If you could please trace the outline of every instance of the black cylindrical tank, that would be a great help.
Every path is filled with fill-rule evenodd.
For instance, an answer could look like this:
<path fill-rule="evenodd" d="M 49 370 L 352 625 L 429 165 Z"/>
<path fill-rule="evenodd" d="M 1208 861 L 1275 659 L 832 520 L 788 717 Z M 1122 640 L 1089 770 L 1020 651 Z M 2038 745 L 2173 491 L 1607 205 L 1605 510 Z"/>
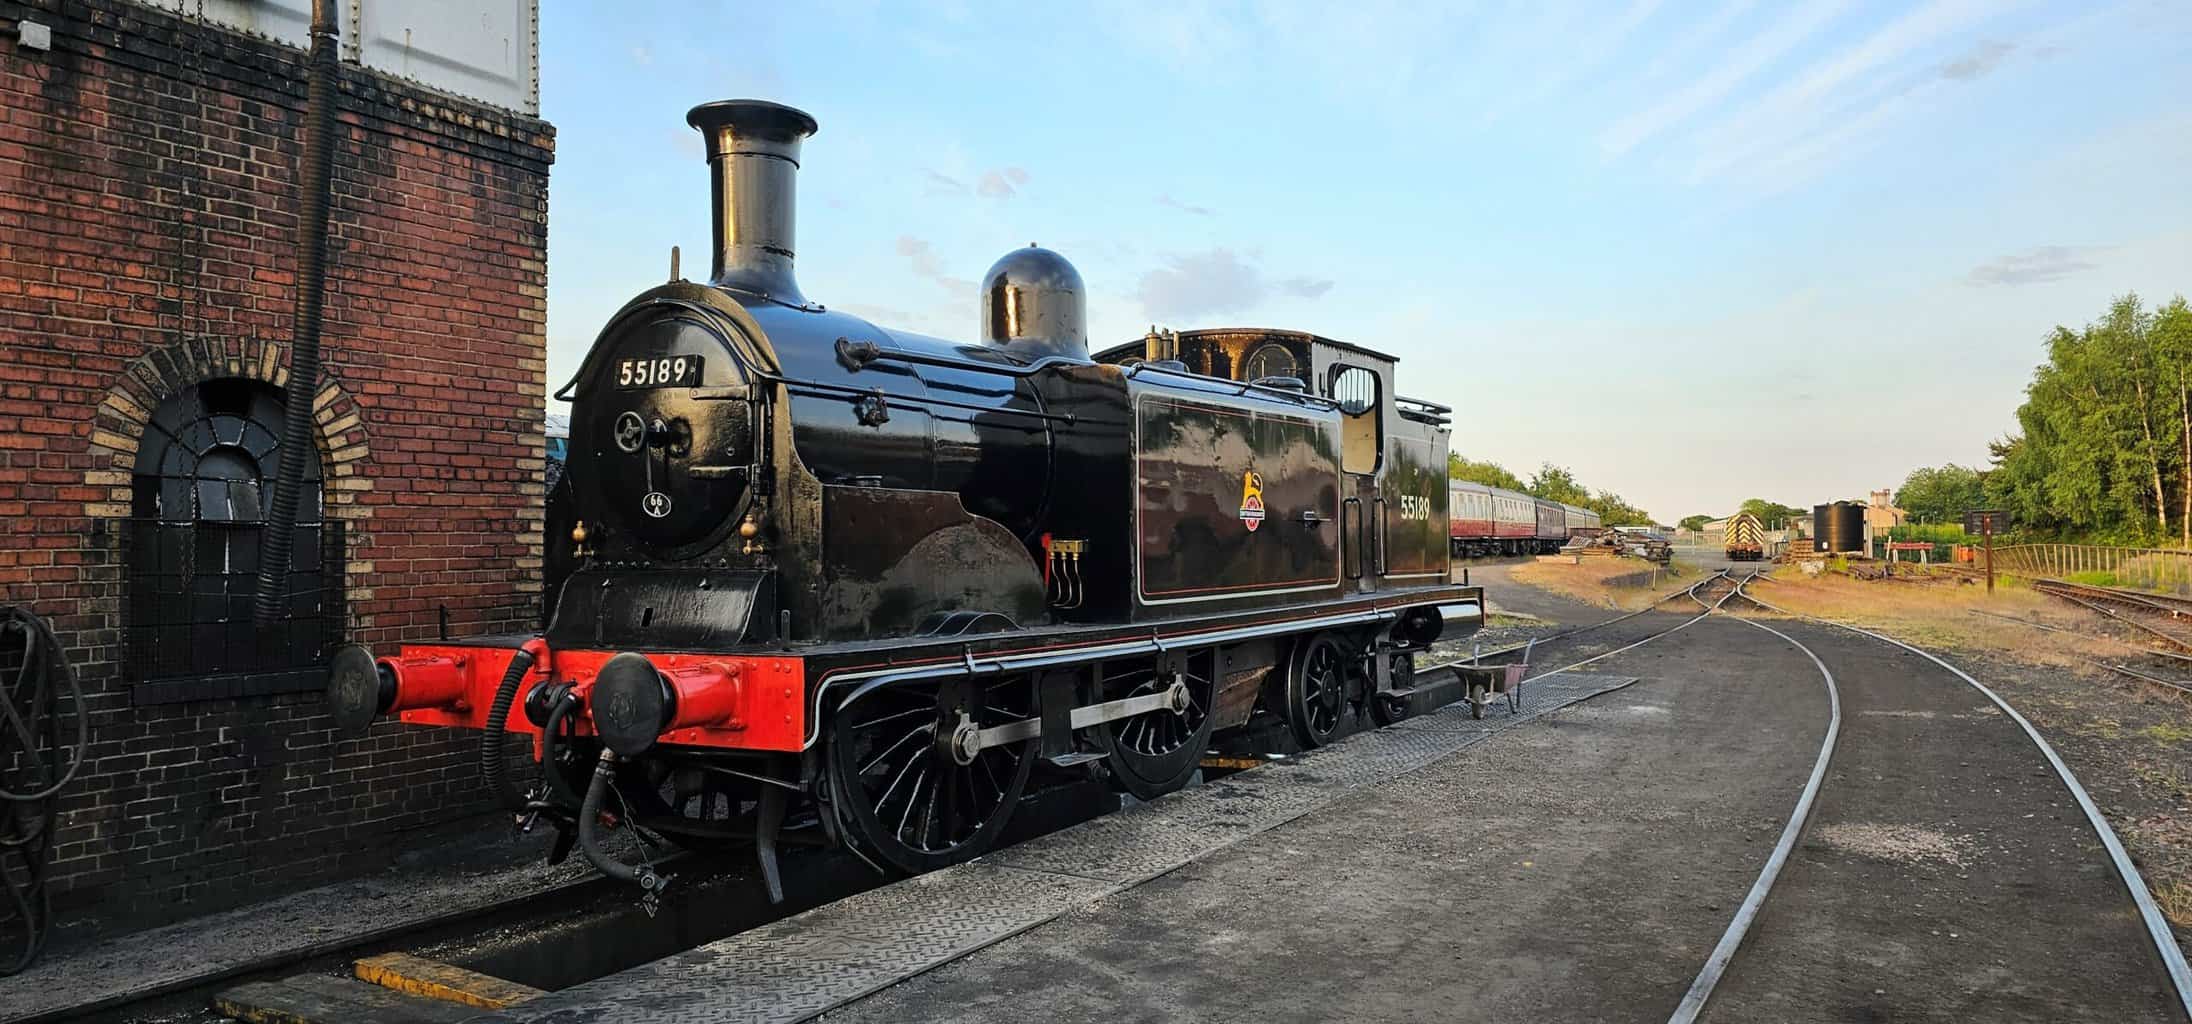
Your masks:
<path fill-rule="evenodd" d="M 1850 552 L 1863 550 L 1864 542 L 1864 506 L 1849 500 L 1815 506 L 1813 516 L 1816 550 L 1823 552 Z"/>

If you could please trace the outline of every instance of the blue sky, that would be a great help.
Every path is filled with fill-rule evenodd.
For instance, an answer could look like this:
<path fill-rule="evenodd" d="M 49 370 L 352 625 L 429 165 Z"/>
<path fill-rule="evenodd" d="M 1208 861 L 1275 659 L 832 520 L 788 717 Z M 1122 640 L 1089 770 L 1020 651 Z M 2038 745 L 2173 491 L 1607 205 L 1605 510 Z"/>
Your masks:
<path fill-rule="evenodd" d="M 669 246 L 682 246 L 689 277 L 707 270 L 706 168 L 685 110 L 718 97 L 773 98 L 816 115 L 800 181 L 799 280 L 808 297 L 894 327 L 971 338 L 977 315 L 974 280 L 1006 249 L 1036 241 L 1072 258 L 1089 284 L 1097 344 L 1136 339 L 1148 326 L 1268 325 L 1319 332 L 1400 355 L 1400 392 L 1457 406 L 1453 449 L 1525 474 L 1550 460 L 1670 521 L 1759 495 L 1802 506 L 1895 485 L 1914 465 L 1985 462 L 1987 440 L 2007 432 L 2048 328 L 2086 322 L 2127 289 L 2157 301 L 2192 289 L 2192 8 L 2183 2 L 2060 4 L 1939 0 L 1908 2 L 1305 3 L 588 5 L 557 0 L 542 10 L 543 113 L 559 130 L 549 229 L 549 387 L 559 387 L 617 305 L 667 275 Z"/>

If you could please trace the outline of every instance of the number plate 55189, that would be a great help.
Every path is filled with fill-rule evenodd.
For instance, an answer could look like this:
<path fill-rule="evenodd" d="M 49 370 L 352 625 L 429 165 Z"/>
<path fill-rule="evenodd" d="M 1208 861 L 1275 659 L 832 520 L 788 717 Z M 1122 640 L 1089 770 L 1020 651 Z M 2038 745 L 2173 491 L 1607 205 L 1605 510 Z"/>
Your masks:
<path fill-rule="evenodd" d="M 621 389 L 638 389 L 672 387 L 694 387 L 700 384 L 702 377 L 702 357 L 694 355 L 644 358 L 630 358 L 618 360 L 616 368 L 617 386 Z"/>

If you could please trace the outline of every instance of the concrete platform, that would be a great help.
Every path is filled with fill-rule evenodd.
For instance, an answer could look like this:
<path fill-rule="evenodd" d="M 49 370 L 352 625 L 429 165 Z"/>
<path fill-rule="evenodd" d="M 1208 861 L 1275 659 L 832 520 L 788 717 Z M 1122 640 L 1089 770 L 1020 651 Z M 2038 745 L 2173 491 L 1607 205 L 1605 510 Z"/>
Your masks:
<path fill-rule="evenodd" d="M 1823 732 L 1825 695 L 1777 639 L 1730 621 L 1707 621 L 1599 664 L 1641 677 L 1640 683 L 1508 729 L 1393 781 L 1366 786 L 1286 824 L 821 1016 L 829 1024 L 1175 1021 L 1303 1022 L 1558 1022 L 1661 1020 L 1677 1002 L 1773 844 Z"/>
<path fill-rule="evenodd" d="M 972 863 L 899 882 L 637 968 L 542 997 L 510 1010 L 472 1018 L 476 1022 L 545 1022 L 798 1021 L 831 1012 L 916 975 L 1126 894 L 1151 881 L 1273 832 L 1336 802 L 1438 763 L 1493 736 L 1582 699 L 1627 686 L 1633 677 L 1568 672 L 1530 681 L 1520 714 L 1497 708 L 1479 722 L 1460 705 L 1348 740 L 1287 763 L 1245 772 L 992 854 Z M 961 1016 L 943 1009 L 934 1020 Z"/>
<path fill-rule="evenodd" d="M 249 906 L 147 930 L 56 948 L 30 970 L 0 982 L 0 1020 L 15 1024 L 66 1019 L 147 996 L 193 987 L 394 935 L 469 912 L 485 913 L 552 891 L 572 889 L 599 877 L 580 857 L 550 868 L 541 863 L 552 829 L 512 843 L 502 828 L 490 827 L 477 838 L 421 850 L 394 869 L 375 876 L 297 892 Z"/>

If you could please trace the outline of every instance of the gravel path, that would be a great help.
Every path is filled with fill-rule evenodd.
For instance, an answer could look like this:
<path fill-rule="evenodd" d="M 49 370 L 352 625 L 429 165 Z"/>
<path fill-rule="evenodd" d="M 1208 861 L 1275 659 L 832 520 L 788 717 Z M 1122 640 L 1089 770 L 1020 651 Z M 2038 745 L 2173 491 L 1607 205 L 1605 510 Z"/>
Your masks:
<path fill-rule="evenodd" d="M 2040 753 L 2008 718 L 1955 676 L 1916 655 L 1830 627 L 1778 620 L 1775 624 L 1813 649 L 1836 675 L 1844 704 L 1844 729 L 1812 823 L 1704 1015 L 1707 1021 L 2061 1020 L 2178 1021 L 2162 968 L 2095 835 Z"/>

